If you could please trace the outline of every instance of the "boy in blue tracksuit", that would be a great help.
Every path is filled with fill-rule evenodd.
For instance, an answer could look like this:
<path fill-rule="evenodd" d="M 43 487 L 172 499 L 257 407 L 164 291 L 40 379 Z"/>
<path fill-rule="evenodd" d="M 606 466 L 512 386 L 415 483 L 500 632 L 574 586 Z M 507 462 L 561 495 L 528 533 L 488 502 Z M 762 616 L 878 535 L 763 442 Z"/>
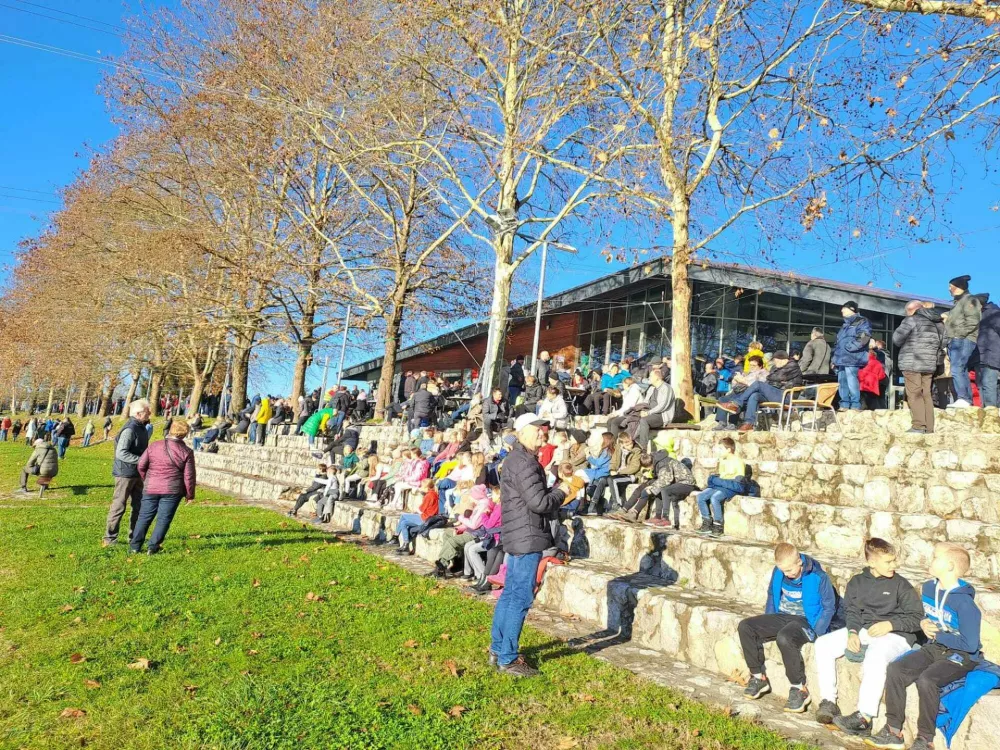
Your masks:
<path fill-rule="evenodd" d="M 919 697 L 919 713 L 916 736 L 910 750 L 929 750 L 933 747 L 942 687 L 964 677 L 982 661 L 980 636 L 981 614 L 974 600 L 976 590 L 960 578 L 969 571 L 970 559 L 968 552 L 957 545 L 941 542 L 935 548 L 929 571 L 934 579 L 924 583 L 921 592 L 925 617 L 921 622 L 921 629 L 929 641 L 924 647 L 899 659 L 888 666 L 885 698 L 887 722 L 880 731 L 864 741 L 871 746 L 888 750 L 901 750 L 905 748 L 902 732 L 905 715 L 906 688 L 915 681 Z"/>
<path fill-rule="evenodd" d="M 811 702 L 806 685 L 805 667 L 801 652 L 802 647 L 828 632 L 832 626 L 839 627 L 838 596 L 828 576 L 814 559 L 798 552 L 792 544 L 780 543 L 775 548 L 775 566 L 769 586 L 765 614 L 749 618 L 740 623 L 738 630 L 743 653 L 751 676 L 743 695 L 756 700 L 772 690 L 764 669 L 764 642 L 776 641 L 781 652 L 787 678 L 791 684 L 785 712 L 804 713 Z"/>

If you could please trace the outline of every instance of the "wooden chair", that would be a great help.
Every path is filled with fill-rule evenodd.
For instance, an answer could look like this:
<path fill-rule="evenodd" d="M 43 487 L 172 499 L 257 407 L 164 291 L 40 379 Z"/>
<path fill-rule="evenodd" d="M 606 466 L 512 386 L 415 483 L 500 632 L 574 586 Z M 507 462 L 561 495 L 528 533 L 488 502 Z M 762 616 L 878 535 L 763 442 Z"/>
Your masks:
<path fill-rule="evenodd" d="M 836 411 L 832 404 L 839 390 L 839 383 L 823 383 L 814 385 L 802 386 L 787 389 L 783 392 L 781 402 L 762 402 L 759 408 L 766 413 L 777 411 L 779 431 L 783 429 L 782 422 L 785 413 L 784 427 L 790 428 L 791 419 L 793 414 L 811 410 L 813 414 L 813 431 L 817 431 L 818 416 L 824 409 L 833 414 L 835 424 L 839 426 Z M 810 397 L 806 395 L 806 391 L 814 391 L 814 395 Z"/>

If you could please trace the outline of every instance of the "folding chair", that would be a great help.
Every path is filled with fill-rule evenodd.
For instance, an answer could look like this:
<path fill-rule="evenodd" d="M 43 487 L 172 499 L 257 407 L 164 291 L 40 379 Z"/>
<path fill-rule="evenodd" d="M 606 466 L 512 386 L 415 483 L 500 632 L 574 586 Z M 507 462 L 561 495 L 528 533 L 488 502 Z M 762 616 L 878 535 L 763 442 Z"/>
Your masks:
<path fill-rule="evenodd" d="M 833 414 L 835 424 L 839 425 L 833 403 L 839 388 L 838 383 L 823 383 L 819 384 L 794 387 L 783 391 L 781 402 L 762 402 L 759 407 L 763 413 L 778 412 L 778 430 L 783 430 L 783 417 L 787 412 L 787 417 L 784 421 L 784 427 L 789 429 L 793 413 L 812 410 L 813 414 L 813 431 L 817 431 L 818 415 L 823 410 L 828 410 Z M 811 390 L 815 392 L 813 397 L 806 396 L 805 392 Z"/>

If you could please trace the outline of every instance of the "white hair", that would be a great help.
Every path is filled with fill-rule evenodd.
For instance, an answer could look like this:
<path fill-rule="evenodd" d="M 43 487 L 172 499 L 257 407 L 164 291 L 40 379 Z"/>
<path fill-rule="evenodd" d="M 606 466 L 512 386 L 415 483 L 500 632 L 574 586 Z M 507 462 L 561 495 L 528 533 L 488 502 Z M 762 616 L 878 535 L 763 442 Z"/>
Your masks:
<path fill-rule="evenodd" d="M 136 417 L 141 411 L 150 411 L 151 409 L 149 402 L 145 399 L 140 399 L 130 403 L 129 408 L 129 417 Z"/>
<path fill-rule="evenodd" d="M 924 307 L 923 301 L 918 300 L 912 300 L 906 305 L 905 309 L 906 315 L 912 315 L 915 311 Z"/>

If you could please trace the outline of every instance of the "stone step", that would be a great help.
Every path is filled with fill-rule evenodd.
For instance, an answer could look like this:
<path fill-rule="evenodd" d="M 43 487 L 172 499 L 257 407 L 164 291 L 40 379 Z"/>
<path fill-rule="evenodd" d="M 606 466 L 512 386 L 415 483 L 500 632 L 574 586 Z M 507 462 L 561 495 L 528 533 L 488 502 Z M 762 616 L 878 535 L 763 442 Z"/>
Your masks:
<path fill-rule="evenodd" d="M 621 575 L 616 569 L 597 563 L 573 561 L 570 565 L 549 567 L 536 599 L 537 604 L 565 616 L 580 618 L 600 628 L 596 636 L 619 631 L 636 645 L 660 652 L 696 667 L 713 672 L 725 679 L 744 680 L 748 675 L 738 639 L 738 626 L 742 619 L 760 613 L 760 609 L 736 603 L 729 599 L 676 586 L 664 585 L 661 580 L 643 574 Z M 974 709 L 975 715 L 963 728 L 962 736 L 953 743 L 952 750 L 986 747 L 992 727 L 987 717 L 1000 708 L 1000 696 L 990 696 Z M 838 663 L 839 704 L 846 710 L 851 711 L 856 705 L 861 676 L 861 668 L 842 659 Z M 776 695 L 786 695 L 789 688 L 777 646 L 772 643 L 765 647 L 767 672 Z M 813 686 L 815 702 L 818 681 L 812 644 L 803 648 L 808 685 Z M 915 687 L 910 687 L 907 703 L 907 728 L 913 733 L 918 706 Z"/>
<path fill-rule="evenodd" d="M 196 455 L 196 465 L 200 476 L 203 467 L 215 471 L 246 475 L 268 480 L 287 486 L 298 487 L 307 487 L 311 484 L 316 473 L 316 465 L 290 464 L 256 459 L 239 455 L 214 454 L 199 452 Z"/>
<path fill-rule="evenodd" d="M 229 493 L 242 498 L 254 501 L 279 501 L 283 493 L 289 489 L 288 485 L 269 479 L 204 467 L 199 464 L 197 468 L 197 480 L 199 484 Z"/>
<path fill-rule="evenodd" d="M 221 456 L 243 457 L 276 463 L 297 464 L 315 468 L 320 460 L 311 455 L 314 451 L 308 447 L 286 447 L 264 446 L 233 443 L 220 443 L 216 455 Z M 319 451 L 318 447 L 314 450 Z"/>

